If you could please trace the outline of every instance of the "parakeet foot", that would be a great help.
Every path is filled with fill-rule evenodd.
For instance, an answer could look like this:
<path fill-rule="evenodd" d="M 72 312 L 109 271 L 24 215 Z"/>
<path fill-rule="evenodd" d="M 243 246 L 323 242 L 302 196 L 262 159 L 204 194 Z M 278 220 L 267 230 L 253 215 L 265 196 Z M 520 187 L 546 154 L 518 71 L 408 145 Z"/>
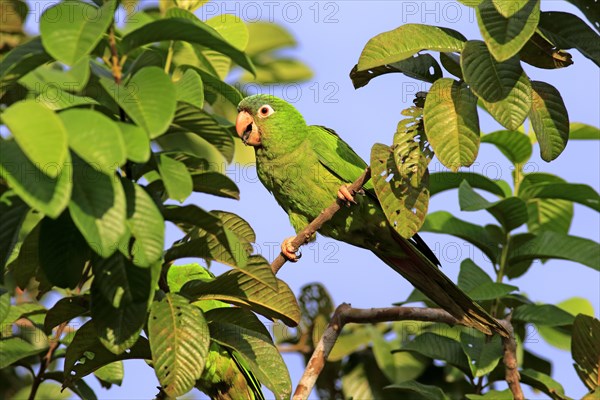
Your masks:
<path fill-rule="evenodd" d="M 302 254 L 300 253 L 296 254 L 297 251 L 298 253 L 298 249 L 293 246 L 292 242 L 295 237 L 291 237 L 284 240 L 281 245 L 281 252 L 284 257 L 289 261 L 292 262 L 296 262 L 301 258 Z"/>
<path fill-rule="evenodd" d="M 351 194 L 350 190 L 349 190 L 347 185 L 342 185 L 339 189 L 337 195 L 338 198 L 346 203 L 347 206 L 350 206 L 352 204 L 357 204 L 357 203 L 354 198 L 354 194 L 360 193 L 363 192 L 362 189 L 358 192 L 353 191 Z"/>

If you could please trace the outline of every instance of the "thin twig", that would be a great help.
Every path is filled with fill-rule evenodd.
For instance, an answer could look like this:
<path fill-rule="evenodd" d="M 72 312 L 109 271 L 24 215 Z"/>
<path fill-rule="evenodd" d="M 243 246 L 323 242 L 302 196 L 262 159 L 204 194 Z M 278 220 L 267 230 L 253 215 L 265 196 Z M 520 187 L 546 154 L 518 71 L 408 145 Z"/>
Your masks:
<path fill-rule="evenodd" d="M 503 361 L 505 365 L 505 379 L 513 395 L 514 400 L 525 400 L 520 383 L 520 375 L 518 369 L 518 365 L 516 353 L 517 345 L 515 340 L 513 327 L 510 321 L 512 315 L 508 315 L 505 320 L 499 320 L 500 323 L 503 324 L 509 333 L 509 338 L 503 338 L 503 344 L 504 352 Z"/>
<path fill-rule="evenodd" d="M 120 62 L 117 48 L 114 23 L 110 26 L 109 35 L 109 43 L 111 54 L 111 64 L 112 74 L 115 82 L 118 86 L 121 82 L 122 78 L 122 66 Z"/>
<path fill-rule="evenodd" d="M 306 227 L 295 236 L 291 243 L 292 246 L 297 249 L 308 242 L 315 233 L 321 228 L 323 224 L 330 220 L 336 212 L 340 210 L 345 203 L 338 199 L 320 213 L 322 214 L 317 217 Z M 347 187 L 350 192 L 358 192 L 366 182 L 370 179 L 371 175 L 370 168 L 366 168 L 362 175 Z M 282 254 L 279 254 L 271 264 L 271 268 L 274 274 L 277 274 L 287 260 Z"/>

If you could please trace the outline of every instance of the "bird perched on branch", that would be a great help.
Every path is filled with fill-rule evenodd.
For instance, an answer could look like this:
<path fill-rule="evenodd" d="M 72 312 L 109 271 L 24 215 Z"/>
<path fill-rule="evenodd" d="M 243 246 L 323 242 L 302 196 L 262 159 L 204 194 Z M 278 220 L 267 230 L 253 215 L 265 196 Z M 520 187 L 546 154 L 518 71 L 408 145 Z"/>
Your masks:
<path fill-rule="evenodd" d="M 244 143 L 255 148 L 258 177 L 289 216 L 292 225 L 298 233 L 315 218 L 331 203 L 336 192 L 340 199 L 353 205 L 337 212 L 330 221 L 324 224 L 319 232 L 324 235 L 370 250 L 424 294 L 464 324 L 488 334 L 496 332 L 503 336 L 508 336 L 507 330 L 470 298 L 439 270 L 439 261 L 421 238 L 417 234 L 410 240 L 404 239 L 391 228 L 370 183 L 365 184 L 363 197 L 349 191 L 346 185 L 352 182 L 362 174 L 367 165 L 333 130 L 320 126 L 308 126 L 303 117 L 292 105 L 283 100 L 270 95 L 255 95 L 246 98 L 239 103 L 236 130 Z M 291 238 L 282 242 L 282 252 L 289 260 L 296 261 L 295 249 L 291 247 Z"/>

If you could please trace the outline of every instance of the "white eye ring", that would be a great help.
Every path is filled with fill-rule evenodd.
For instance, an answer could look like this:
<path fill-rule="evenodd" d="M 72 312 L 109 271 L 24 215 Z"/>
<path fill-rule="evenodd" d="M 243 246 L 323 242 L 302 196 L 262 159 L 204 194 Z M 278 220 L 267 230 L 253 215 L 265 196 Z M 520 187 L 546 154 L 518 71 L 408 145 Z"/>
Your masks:
<path fill-rule="evenodd" d="M 275 112 L 271 106 L 266 104 L 265 104 L 258 109 L 258 117 L 261 118 L 265 118 L 271 115 Z"/>

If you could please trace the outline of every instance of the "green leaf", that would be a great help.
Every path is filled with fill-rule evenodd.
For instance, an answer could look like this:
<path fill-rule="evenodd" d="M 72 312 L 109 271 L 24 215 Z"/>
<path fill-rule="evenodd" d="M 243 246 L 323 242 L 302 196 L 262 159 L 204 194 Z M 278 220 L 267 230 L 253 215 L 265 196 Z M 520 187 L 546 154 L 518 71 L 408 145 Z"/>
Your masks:
<path fill-rule="evenodd" d="M 103 171 L 113 171 L 126 162 L 126 151 L 124 141 L 122 137 L 121 132 L 117 124 L 107 117 L 100 113 L 92 110 L 82 109 L 73 109 L 58 114 L 62 120 L 68 134 L 69 147 L 80 157 L 90 165 Z"/>
<path fill-rule="evenodd" d="M 187 103 L 194 106 L 199 109 L 203 108 L 204 102 L 204 90 L 202 81 L 199 74 L 194 69 L 187 69 L 179 80 L 175 82 L 176 96 L 177 101 Z"/>
<path fill-rule="evenodd" d="M 115 84 L 112 80 L 105 78 L 100 78 L 100 83 L 110 95 L 136 124 L 144 129 L 152 140 L 165 133 L 174 116 L 176 107 L 176 88 L 164 71 L 157 67 L 146 67 L 137 72 L 124 86 Z"/>
<path fill-rule="evenodd" d="M 151 360 L 151 351 L 147 340 L 142 337 L 127 351 L 117 355 L 110 352 L 103 346 L 98 337 L 93 321 L 88 321 L 78 329 L 71 343 L 67 348 L 64 362 L 65 376 L 67 376 L 67 382 L 74 380 L 80 379 L 104 366 L 121 360 L 132 359 L 138 359 Z"/>
<path fill-rule="evenodd" d="M 194 192 L 201 192 L 211 194 L 217 196 L 239 200 L 239 190 L 236 184 L 227 176 L 219 172 L 209 172 L 211 171 L 192 175 L 193 187 Z"/>
<path fill-rule="evenodd" d="M 396 393 L 398 391 L 400 398 L 405 398 L 406 393 L 413 393 L 419 395 L 423 398 L 434 400 L 447 400 L 450 398 L 439 387 L 430 385 L 426 385 L 413 380 L 407 381 L 393 384 L 385 387 L 384 390 Z"/>
<path fill-rule="evenodd" d="M 156 160 L 161 178 L 169 197 L 182 203 L 192 192 L 192 179 L 186 167 L 183 163 L 172 158 L 165 154 L 159 154 Z"/>
<path fill-rule="evenodd" d="M 506 18 L 509 18 L 523 8 L 528 2 L 528 0 L 492 0 L 493 3 L 496 9 L 500 14 Z"/>
<path fill-rule="evenodd" d="M 565 234 L 569 232 L 570 227 L 574 212 L 573 202 L 560 199 L 552 199 L 530 198 L 527 200 L 529 218 L 528 223 L 528 228 L 531 233 L 538 233 L 545 230 L 549 230 Z M 527 194 L 528 187 L 546 183 L 566 183 L 564 180 L 554 175 L 542 173 L 533 173 L 525 175 L 521 183 L 519 189 L 519 196 L 523 193 Z M 537 189 L 533 189 L 534 194 Z"/>
<path fill-rule="evenodd" d="M 458 54 L 451 52 L 440 52 L 440 61 L 443 67 L 450 73 L 461 80 L 463 80 L 463 75 L 462 70 L 460 64 L 460 57 Z"/>
<path fill-rule="evenodd" d="M 403 238 L 409 238 L 418 232 L 423 223 L 427 210 L 429 198 L 427 187 L 427 172 L 416 188 L 411 183 L 398 169 L 395 161 L 394 152 L 390 147 L 380 144 L 375 144 L 371 151 L 371 166 L 373 173 L 373 184 L 375 191 L 390 224 Z"/>
<path fill-rule="evenodd" d="M 168 132 L 170 133 L 179 132 L 190 132 L 202 138 L 215 147 L 225 158 L 228 163 L 232 161 L 234 156 L 235 146 L 233 137 L 229 131 L 223 126 L 218 123 L 212 115 L 196 107 L 183 105 L 178 108 L 172 124 Z"/>
<path fill-rule="evenodd" d="M 362 50 L 359 60 L 357 70 L 362 71 L 382 66 L 403 60 L 423 50 L 430 50 L 448 52 L 460 52 L 466 39 L 458 32 L 451 29 L 433 26 L 418 24 L 405 24 L 395 29 L 382 33 L 370 39 Z"/>
<path fill-rule="evenodd" d="M 71 196 L 72 182 L 72 170 L 69 166 L 70 160 L 68 156 L 63 166 L 47 166 L 46 170 L 55 169 L 56 178 L 50 177 L 48 171 L 44 172 L 29 160 L 14 140 L 0 140 L 0 175 L 16 193 L 32 208 L 40 211 L 51 218 L 57 218 L 66 207 Z"/>
<path fill-rule="evenodd" d="M 496 183 L 496 181 L 490 179 L 484 175 L 468 172 L 437 172 L 430 175 L 429 184 L 430 195 L 432 196 L 447 190 L 459 188 L 460 184 L 464 181 L 466 181 L 474 188 L 485 190 L 501 197 L 510 196 L 510 193 L 506 193 L 501 186 Z"/>
<path fill-rule="evenodd" d="M 11 294 L 7 290 L 2 287 L 0 287 L 0 323 L 2 323 L 5 319 L 8 316 L 11 305 Z"/>
<path fill-rule="evenodd" d="M 120 45 L 123 52 L 128 53 L 137 48 L 144 45 L 156 42 L 172 40 L 179 40 L 202 45 L 226 55 L 243 68 L 253 73 L 253 65 L 247 55 L 223 39 L 217 32 L 201 21 L 192 21 L 186 18 L 179 17 L 163 19 L 151 22 L 125 35 L 122 39 Z"/>
<path fill-rule="evenodd" d="M 478 23 L 481 33 L 492 54 L 497 61 L 505 61 L 517 54 L 527 41 L 535 32 L 540 16 L 540 0 L 528 0 L 526 5 L 508 18 L 502 15 L 495 7 L 492 0 L 484 0 L 478 7 L 476 11 Z"/>
<path fill-rule="evenodd" d="M 596 30 L 600 32 L 600 10 L 593 6 L 596 4 L 596 0 L 566 0 L 572 4 L 579 9 L 588 20 L 596 29 Z"/>
<path fill-rule="evenodd" d="M 570 13 L 562 12 L 542 12 L 540 16 L 539 26 L 540 32 L 560 49 L 568 49 L 575 48 L 581 52 L 584 56 L 591 60 L 598 66 L 600 66 L 600 36 L 583 21 L 578 17 Z"/>
<path fill-rule="evenodd" d="M 569 136 L 569 119 L 567 110 L 559 91 L 551 85 L 540 81 L 531 81 L 533 100 L 532 107 L 529 113 L 530 120 L 537 139 L 540 145 L 541 156 L 544 161 L 552 161 L 560 155 L 566 146 Z"/>
<path fill-rule="evenodd" d="M 524 62 L 539 68 L 550 69 L 555 69 L 567 67 L 573 64 L 572 58 L 571 54 L 558 48 L 544 37 L 536 32 L 525 44 L 519 52 L 520 59 Z"/>
<path fill-rule="evenodd" d="M 313 75 L 312 70 L 307 65 L 300 61 L 292 58 L 276 58 L 265 62 L 257 63 L 255 77 L 251 74 L 247 72 L 241 77 L 241 81 L 248 81 L 260 83 L 262 85 L 288 82 L 293 83 L 309 80 Z M 324 89 L 328 90 L 329 86 L 324 86 Z"/>
<path fill-rule="evenodd" d="M 204 368 L 210 340 L 208 326 L 201 311 L 196 307 L 190 304 L 188 300 L 176 294 L 167 293 L 165 298 L 152 304 L 148 321 L 148 332 L 154 368 L 162 389 L 170 397 L 177 397 L 185 394 L 193 388 L 196 381 L 200 376 Z"/>
<path fill-rule="evenodd" d="M 519 371 L 521 376 L 521 382 L 530 386 L 548 395 L 552 400 L 566 400 L 570 398 L 565 395 L 563 386 L 546 374 L 530 369 L 524 369 Z"/>
<path fill-rule="evenodd" d="M 574 318 L 574 316 L 554 305 L 548 304 L 539 305 L 537 304 L 525 304 L 516 308 L 513 313 L 513 319 L 515 320 L 547 326 L 557 326 L 572 325 Z"/>
<path fill-rule="evenodd" d="M 543 231 L 531 239 L 510 248 L 508 259 L 509 263 L 515 263 L 519 261 L 527 260 L 548 258 L 563 259 L 583 264 L 600 272 L 600 245 L 591 240 L 550 231 Z"/>
<path fill-rule="evenodd" d="M 561 329 L 560 327 L 556 328 L 545 326 L 539 326 L 538 329 L 540 336 L 548 343 L 553 346 L 566 351 L 569 351 L 571 347 L 571 332 Z M 581 314 L 593 316 L 594 314 L 594 308 L 589 300 L 579 297 L 573 297 L 556 304 L 556 306 L 574 316 Z"/>
<path fill-rule="evenodd" d="M 580 184 L 543 182 L 540 183 L 528 185 L 519 191 L 519 196 L 526 201 L 537 198 L 542 199 L 562 199 L 578 203 L 589 207 L 600 212 L 600 196 L 591 186 Z"/>
<path fill-rule="evenodd" d="M 95 169 L 75 155 L 73 155 L 74 170 L 73 175 L 73 192 L 69 208 L 72 219 L 92 249 L 98 254 L 104 257 L 110 256 L 117 249 L 119 241 L 126 232 L 126 202 L 123 189 L 117 177 L 108 175 Z"/>
<path fill-rule="evenodd" d="M 210 26 L 230 44 L 242 52 L 245 49 L 249 41 L 249 32 L 246 24 L 239 16 L 230 14 L 217 15 L 205 21 L 206 25 Z M 219 78 L 223 80 L 227 77 L 231 67 L 231 59 L 218 51 L 212 50 L 203 50 L 202 53 L 212 65 L 214 69 L 218 74 Z"/>
<path fill-rule="evenodd" d="M 241 309 L 221 309 L 210 310 L 205 317 L 209 320 L 211 340 L 234 351 L 248 364 L 249 368 L 259 381 L 272 391 L 276 399 L 287 399 L 291 394 L 291 380 L 286 366 L 279 352 L 263 328 L 258 331 L 254 326 L 263 324 L 251 313 Z"/>
<path fill-rule="evenodd" d="M 433 56 L 429 54 L 418 54 L 414 56 L 398 62 L 388 64 L 365 70 L 359 72 L 357 64 L 349 74 L 355 89 L 365 86 L 375 77 L 390 73 L 403 73 L 412 78 L 432 83 L 438 79 L 442 78 L 442 72 L 441 68 Z"/>
<path fill-rule="evenodd" d="M 594 317 L 580 314 L 574 320 L 571 347 L 571 351 L 575 365 L 575 370 L 582 381 L 588 389 L 593 390 L 596 388 L 600 372 L 600 321 Z"/>
<path fill-rule="evenodd" d="M 524 134 L 518 131 L 497 131 L 484 135 L 480 138 L 482 143 L 489 143 L 495 146 L 514 164 L 521 164 L 526 162 L 532 156 L 532 147 L 530 139 Z"/>
<path fill-rule="evenodd" d="M 515 286 L 494 282 L 493 282 L 491 278 L 478 266 L 470 259 L 467 258 L 462 262 L 458 279 L 458 286 L 462 289 L 473 299 L 477 301 L 488 300 L 493 300 L 504 296 L 511 292 L 519 289 Z"/>
<path fill-rule="evenodd" d="M 494 390 L 488 390 L 485 394 L 481 395 L 471 394 L 466 394 L 465 397 L 469 400 L 513 400 L 514 398 L 512 393 L 510 389 L 506 389 L 502 391 Z"/>
<path fill-rule="evenodd" d="M 58 287 L 74 289 L 80 281 L 84 266 L 91 256 L 91 252 L 85 240 L 66 211 L 60 217 L 55 220 L 47 218 L 43 219 L 40 225 L 39 250 L 40 256 L 40 264 L 44 272 L 44 274 L 53 285 Z"/>
<path fill-rule="evenodd" d="M 473 331 L 471 332 L 461 332 L 460 337 L 460 341 L 462 348 L 466 355 L 471 369 L 472 376 L 479 377 L 489 374 L 498 364 L 503 355 L 503 348 L 501 339 L 499 335 L 493 335 L 490 341 L 488 337 L 478 332 Z"/>
<path fill-rule="evenodd" d="M 479 121 L 477 113 L 477 97 L 472 94 L 467 85 L 448 78 L 442 78 L 435 82 L 428 93 L 424 109 L 424 121 L 426 135 L 438 158 L 443 165 L 455 172 L 462 166 L 470 166 L 477 156 L 479 145 Z"/>
<path fill-rule="evenodd" d="M 379 368 L 391 383 L 396 379 L 396 367 L 394 361 L 394 354 L 392 354 L 392 345 L 383 337 L 382 333 L 372 326 L 367 326 L 367 330 L 370 334 L 372 342 L 372 351 Z M 321 335 L 321 332 L 316 333 Z"/>
<path fill-rule="evenodd" d="M 2 357 L 0 357 L 0 369 L 3 369 L 24 358 L 35 355 L 46 350 L 27 341 L 19 337 L 2 337 Z"/>
<path fill-rule="evenodd" d="M 22 150 L 36 167 L 51 178 L 57 178 L 68 158 L 67 132 L 63 124 L 55 113 L 38 104 L 34 101 L 30 100 L 14 104 L 3 112 L 2 117 L 11 134 Z"/>
<path fill-rule="evenodd" d="M 425 232 L 444 233 L 459 237 L 473 244 L 484 252 L 484 253 L 493 263 L 497 259 L 498 253 L 498 244 L 492 239 L 487 231 L 482 227 L 456 218 L 450 213 L 443 211 L 430 213 L 426 218 L 421 230 Z"/>
<path fill-rule="evenodd" d="M 81 106 L 97 106 L 101 104 L 91 97 L 75 95 L 69 92 L 58 89 L 54 93 L 53 97 L 48 97 L 47 95 L 41 94 L 36 97 L 35 101 L 41 104 L 50 110 L 57 111 L 68 109 Z"/>
<path fill-rule="evenodd" d="M 0 214 L 2 217 L 0 220 L 0 270 L 2 270 L 9 260 L 15 249 L 18 249 L 21 229 L 31 209 L 17 196 L 6 196 L 4 195 L 0 197 Z"/>
<path fill-rule="evenodd" d="M 146 132 L 141 128 L 135 125 L 121 122 L 117 122 L 118 127 L 119 127 L 125 148 L 127 158 L 132 161 L 138 163 L 144 163 L 149 160 L 151 153 L 150 141 Z"/>
<path fill-rule="evenodd" d="M 575 122 L 570 124 L 570 128 L 569 139 L 574 140 L 600 140 L 600 129 L 591 125 L 580 123 Z"/>
<path fill-rule="evenodd" d="M 288 47 L 295 47 L 297 43 L 292 35 L 283 27 L 275 23 L 263 21 L 257 21 L 247 25 L 250 39 L 246 48 L 246 53 L 252 57 L 275 50 Z"/>
<path fill-rule="evenodd" d="M 222 221 L 223 227 L 234 233 L 240 241 L 247 245 L 247 251 L 252 252 L 253 250 L 252 245 L 256 240 L 256 236 L 254 230 L 248 222 L 236 214 L 224 211 L 213 210 L 209 213 L 218 217 Z"/>
<path fill-rule="evenodd" d="M 158 275 L 154 268 L 139 268 L 134 265 L 118 251 L 109 258 L 97 258 L 93 263 L 94 278 L 91 289 L 91 312 L 98 338 L 105 347 L 114 354 L 120 354 L 135 344 L 138 340 L 140 332 L 146 320 L 149 303 L 154 293 L 155 286 Z"/>
<path fill-rule="evenodd" d="M 221 275 L 211 282 L 204 282 L 196 280 L 189 282 L 182 287 L 181 293 L 195 300 L 219 300 L 240 306 L 247 307 L 267 317 L 281 319 L 287 326 L 294 326 L 298 324 L 300 319 L 300 311 L 294 295 L 286 284 L 278 279 L 278 289 L 276 290 L 241 271 L 233 270 Z"/>
<path fill-rule="evenodd" d="M 404 345 L 400 351 L 407 351 L 416 352 L 432 359 L 444 361 L 451 365 L 456 367 L 471 377 L 471 373 L 468 360 L 461 346 L 460 342 L 451 338 L 428 332 L 419 335 L 413 340 Z"/>
<path fill-rule="evenodd" d="M 106 1 L 101 9 L 80 1 L 66 1 L 47 9 L 42 16 L 40 23 L 40 31 L 43 44 L 47 52 L 56 59 L 69 65 L 75 64 L 83 57 L 91 53 L 100 41 L 112 22 L 116 4 L 114 0 Z"/>
<path fill-rule="evenodd" d="M 132 235 L 135 239 L 131 252 L 133 256 L 133 262 L 136 266 L 143 267 L 148 267 L 154 264 L 162 258 L 164 243 L 165 226 L 163 218 L 155 203 L 148 193 L 139 185 L 126 179 L 121 180 L 125 192 L 127 207 L 127 225 Z"/>
<path fill-rule="evenodd" d="M 64 322 L 67 322 L 88 312 L 90 303 L 89 296 L 86 295 L 82 296 L 73 296 L 60 299 L 47 313 L 44 322 L 44 331 L 47 335 L 51 334 L 53 328 Z"/>
<path fill-rule="evenodd" d="M 52 101 L 56 101 L 59 96 L 63 94 L 63 89 L 68 94 L 82 92 L 87 85 L 91 76 L 90 61 L 89 57 L 83 57 L 75 64 L 70 68 L 58 63 L 48 64 L 39 67 L 21 81 L 32 90 L 39 93 L 38 97 L 48 103 Z"/>
<path fill-rule="evenodd" d="M 106 383 L 121 386 L 124 376 L 124 367 L 122 361 L 115 361 L 117 362 L 110 363 L 96 370 L 94 374 L 98 379 Z"/>
<path fill-rule="evenodd" d="M 4 55 L 0 64 L 0 93 L 4 93 L 10 84 L 15 82 L 40 66 L 48 62 L 52 61 L 52 57 L 46 52 L 42 44 L 40 37 L 36 37 L 27 42 L 16 47 Z"/>
<path fill-rule="evenodd" d="M 476 211 L 485 209 L 497 219 L 507 231 L 512 230 L 527 222 L 528 218 L 526 203 L 521 199 L 517 197 L 510 197 L 494 202 L 490 202 L 474 191 L 467 181 L 463 181 L 459 188 L 459 201 L 461 210 L 466 211 Z"/>
<path fill-rule="evenodd" d="M 187 65 L 184 65 L 180 68 L 185 71 L 191 69 L 197 72 L 200 76 L 203 82 L 205 97 L 208 102 L 212 104 L 214 103 L 217 95 L 228 101 L 232 105 L 237 108 L 239 102 L 244 98 L 237 88 L 224 82 L 207 72 L 195 67 Z"/>

